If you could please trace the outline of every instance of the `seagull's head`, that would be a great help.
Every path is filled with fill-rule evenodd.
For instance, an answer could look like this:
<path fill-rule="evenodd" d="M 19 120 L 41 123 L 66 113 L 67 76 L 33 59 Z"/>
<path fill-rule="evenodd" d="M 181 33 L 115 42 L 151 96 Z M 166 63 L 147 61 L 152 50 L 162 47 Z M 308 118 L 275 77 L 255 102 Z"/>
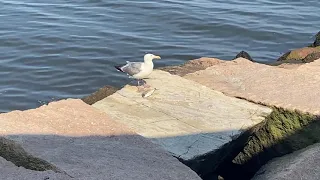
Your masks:
<path fill-rule="evenodd" d="M 146 62 L 150 62 L 154 59 L 161 59 L 161 57 L 153 54 L 146 54 L 144 57 L 144 61 Z"/>

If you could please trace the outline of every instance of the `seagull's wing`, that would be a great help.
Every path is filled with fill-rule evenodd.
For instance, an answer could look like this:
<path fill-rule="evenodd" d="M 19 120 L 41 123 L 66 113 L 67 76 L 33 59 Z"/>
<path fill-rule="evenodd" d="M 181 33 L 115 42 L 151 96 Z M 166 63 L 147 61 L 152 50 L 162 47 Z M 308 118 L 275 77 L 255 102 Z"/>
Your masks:
<path fill-rule="evenodd" d="M 123 72 L 127 73 L 128 75 L 132 76 L 139 73 L 140 71 L 141 73 L 142 68 L 141 68 L 143 63 L 141 62 L 128 62 L 127 60 L 127 64 L 124 65 L 117 68 L 117 69 L 122 71 Z"/>

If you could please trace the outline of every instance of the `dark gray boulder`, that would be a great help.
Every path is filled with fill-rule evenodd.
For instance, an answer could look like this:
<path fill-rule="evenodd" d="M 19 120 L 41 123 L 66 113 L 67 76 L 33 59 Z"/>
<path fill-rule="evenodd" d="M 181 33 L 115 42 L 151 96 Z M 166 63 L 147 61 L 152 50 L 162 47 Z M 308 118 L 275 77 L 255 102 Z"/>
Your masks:
<path fill-rule="evenodd" d="M 275 159 L 271 161 L 260 169 L 253 178 L 252 180 L 299 180 L 303 179 L 308 180 L 320 180 L 320 155 L 319 157 L 320 149 L 320 145 L 319 143 L 285 156 Z"/>
<path fill-rule="evenodd" d="M 249 60 L 253 62 L 256 62 L 250 57 L 252 56 L 248 55 L 250 54 L 245 51 L 242 51 L 238 53 L 234 59 L 240 58 L 241 57 Z"/>

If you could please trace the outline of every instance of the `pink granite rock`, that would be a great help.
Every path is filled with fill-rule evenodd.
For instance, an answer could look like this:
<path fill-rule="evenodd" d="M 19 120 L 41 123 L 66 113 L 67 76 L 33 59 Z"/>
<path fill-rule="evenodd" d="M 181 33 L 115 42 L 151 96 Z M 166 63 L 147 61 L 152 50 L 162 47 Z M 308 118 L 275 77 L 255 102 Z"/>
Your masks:
<path fill-rule="evenodd" d="M 229 95 L 244 98 L 256 102 L 260 102 L 265 104 L 277 106 L 290 109 L 297 109 L 305 112 L 309 112 L 315 114 L 320 114 L 320 70 L 320 59 L 310 63 L 298 65 L 283 65 L 279 67 L 266 65 L 252 62 L 243 58 L 239 58 L 232 61 L 222 61 L 206 69 L 185 75 L 185 78 L 198 82 L 206 86 L 222 92 Z"/>
<path fill-rule="evenodd" d="M 115 122 L 108 117 L 107 114 L 103 113 L 88 105 L 79 99 L 68 99 L 50 103 L 49 105 L 45 105 L 38 108 L 24 111 L 14 111 L 7 113 L 0 114 L 0 122 L 1 126 L 0 131 L 0 135 L 21 134 L 49 134 L 53 135 L 76 136 L 101 135 L 107 136 L 110 135 L 125 135 L 136 134 L 124 125 Z"/>
<path fill-rule="evenodd" d="M 206 69 L 206 68 L 217 64 L 221 62 L 218 59 L 214 58 L 203 57 L 198 59 L 187 61 L 185 64 L 177 66 L 172 66 L 157 68 L 159 69 L 170 73 L 171 74 L 182 76 L 183 76 L 189 73 L 193 73 L 193 72 Z"/>

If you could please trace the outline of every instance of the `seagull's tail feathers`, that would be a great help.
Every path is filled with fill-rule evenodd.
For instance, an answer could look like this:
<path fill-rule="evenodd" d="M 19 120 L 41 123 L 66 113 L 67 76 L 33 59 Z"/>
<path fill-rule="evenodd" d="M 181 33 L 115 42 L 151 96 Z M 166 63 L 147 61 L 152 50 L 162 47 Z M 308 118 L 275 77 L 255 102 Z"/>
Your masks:
<path fill-rule="evenodd" d="M 118 71 L 123 72 L 124 72 L 122 69 L 123 65 L 117 65 L 115 66 L 114 66 Z"/>

